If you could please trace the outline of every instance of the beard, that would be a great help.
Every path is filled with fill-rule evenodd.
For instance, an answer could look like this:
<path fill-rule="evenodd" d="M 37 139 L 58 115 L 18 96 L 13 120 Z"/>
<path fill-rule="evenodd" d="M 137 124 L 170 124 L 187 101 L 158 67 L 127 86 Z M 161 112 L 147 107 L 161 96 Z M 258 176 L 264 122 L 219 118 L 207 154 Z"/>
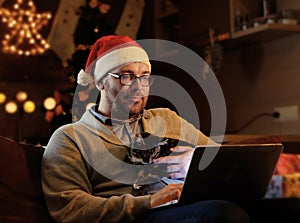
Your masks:
<path fill-rule="evenodd" d="M 144 98 L 143 96 L 139 102 L 137 102 L 133 103 L 129 111 L 129 117 L 131 117 L 142 113 L 142 112 L 146 106 L 148 98 L 146 95 Z"/>
<path fill-rule="evenodd" d="M 114 89 L 108 84 L 105 90 L 105 99 L 111 108 L 111 114 L 112 118 L 115 118 L 124 120 L 132 117 L 142 113 L 142 112 L 146 106 L 148 100 L 148 96 L 147 96 L 143 96 L 146 95 L 140 91 L 134 91 L 129 88 L 125 89 L 124 88 L 120 90 Z M 148 95 L 148 91 L 147 90 L 147 95 Z"/>

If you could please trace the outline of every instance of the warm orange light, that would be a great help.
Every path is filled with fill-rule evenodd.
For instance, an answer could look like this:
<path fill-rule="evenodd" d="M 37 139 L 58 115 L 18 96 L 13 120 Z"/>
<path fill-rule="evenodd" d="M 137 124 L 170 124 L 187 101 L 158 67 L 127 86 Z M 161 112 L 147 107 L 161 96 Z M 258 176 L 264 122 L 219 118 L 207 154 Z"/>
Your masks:
<path fill-rule="evenodd" d="M 22 102 L 26 100 L 28 96 L 27 93 L 28 92 L 22 91 L 18 91 L 16 95 L 16 99 L 20 102 Z"/>
<path fill-rule="evenodd" d="M 17 105 L 14 101 L 10 101 L 6 103 L 5 106 L 5 111 L 10 114 L 12 114 L 16 113 L 18 109 Z"/>

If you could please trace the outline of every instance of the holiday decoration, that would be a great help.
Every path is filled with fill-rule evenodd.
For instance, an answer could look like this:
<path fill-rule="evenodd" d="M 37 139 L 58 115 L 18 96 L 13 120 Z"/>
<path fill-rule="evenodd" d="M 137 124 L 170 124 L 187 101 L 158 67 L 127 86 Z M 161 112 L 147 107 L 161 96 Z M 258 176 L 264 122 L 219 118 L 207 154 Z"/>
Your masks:
<path fill-rule="evenodd" d="M 26 55 L 26 56 L 39 54 L 43 54 L 50 46 L 47 42 L 42 36 L 39 32 L 43 26 L 47 25 L 51 17 L 51 14 L 47 12 L 40 14 L 36 12 L 36 8 L 32 0 L 22 1 L 24 0 L 17 0 L 12 9 L 0 8 L 0 14 L 3 23 L 7 24 L 8 32 L 4 37 L 4 39 L 2 42 L 2 52 L 10 54 Z"/>
<path fill-rule="evenodd" d="M 72 113 L 72 121 L 79 120 L 88 106 L 96 102 L 91 95 L 95 95 L 99 94 L 98 90 L 93 83 L 86 86 L 77 85 L 77 79 L 79 71 L 84 68 L 91 48 L 97 39 L 104 36 L 113 34 L 130 36 L 135 40 L 142 19 L 145 0 L 112 0 L 108 1 L 92 0 L 60 0 L 60 4 L 56 14 L 50 34 L 48 39 L 52 49 L 64 63 L 64 72 L 68 75 L 70 82 L 76 90 L 73 95 L 73 106 L 71 111 L 69 108 L 69 104 L 59 99 L 57 92 L 54 93 L 58 105 L 54 110 L 47 111 L 45 117 L 46 121 L 53 123 L 57 125 L 64 123 L 70 122 L 70 113 Z M 59 106 L 60 100 L 64 106 Z M 60 93 L 61 96 L 67 93 Z"/>
<path fill-rule="evenodd" d="M 74 40 L 75 50 L 72 55 L 72 59 L 71 57 L 68 61 L 68 65 L 72 68 L 69 73 L 69 79 L 73 81 L 74 84 L 77 84 L 77 77 L 80 70 L 85 67 L 86 62 L 91 48 L 94 42 L 99 38 L 103 36 L 111 34 L 115 34 L 115 28 L 117 24 L 119 15 L 118 15 L 122 10 L 126 1 L 111 1 L 112 4 L 116 5 L 114 8 L 111 4 L 104 3 L 103 1 L 94 0 L 87 1 L 86 6 L 81 8 L 80 18 L 79 18 L 77 26 L 73 36 Z M 74 109 L 72 110 L 73 114 L 73 121 L 79 120 L 85 110 L 87 105 L 91 103 L 96 103 L 91 99 L 91 95 L 95 95 L 98 90 L 96 89 L 94 84 L 89 84 L 91 85 L 85 86 L 78 85 L 76 94 L 74 94 L 73 104 Z M 117 5 L 120 9 L 121 10 L 117 10 Z"/>
<path fill-rule="evenodd" d="M 50 43 L 51 48 L 62 61 L 65 62 L 70 58 L 75 50 L 74 37 L 74 31 L 77 25 L 80 14 L 80 7 L 85 6 L 85 0 L 60 0 L 59 7 L 58 7 L 48 39 L 49 45 Z"/>
<path fill-rule="evenodd" d="M 144 0 L 127 0 L 127 2 L 125 6 L 121 17 L 118 25 L 116 28 L 115 33 L 118 35 L 126 35 L 132 38 L 133 39 L 135 39 L 140 26 L 141 21 L 142 19 L 145 2 Z"/>

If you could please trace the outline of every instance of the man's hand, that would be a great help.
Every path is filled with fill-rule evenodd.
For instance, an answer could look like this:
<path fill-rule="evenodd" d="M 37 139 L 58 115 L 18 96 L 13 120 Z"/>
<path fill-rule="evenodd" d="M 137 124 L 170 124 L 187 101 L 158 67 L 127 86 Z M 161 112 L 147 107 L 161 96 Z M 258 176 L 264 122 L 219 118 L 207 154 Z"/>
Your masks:
<path fill-rule="evenodd" d="M 164 164 L 169 164 L 167 168 L 167 172 L 170 173 L 169 176 L 172 179 L 176 179 L 185 178 L 192 158 L 194 150 L 192 147 L 188 146 L 177 146 L 173 148 L 171 148 L 172 153 L 168 156 L 162 157 L 159 158 L 154 160 L 154 163 L 159 164 L 166 163 Z"/>
<path fill-rule="evenodd" d="M 152 208 L 163 204 L 170 201 L 179 199 L 183 187 L 183 183 L 178 183 L 180 184 L 170 184 L 165 187 L 159 191 L 151 195 L 150 200 L 150 207 Z"/>

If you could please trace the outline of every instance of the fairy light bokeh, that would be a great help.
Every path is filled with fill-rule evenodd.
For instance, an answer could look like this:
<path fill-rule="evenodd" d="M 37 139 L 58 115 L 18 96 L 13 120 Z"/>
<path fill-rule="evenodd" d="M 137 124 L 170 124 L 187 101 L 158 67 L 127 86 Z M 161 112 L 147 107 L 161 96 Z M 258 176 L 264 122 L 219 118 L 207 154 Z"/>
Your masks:
<path fill-rule="evenodd" d="M 8 30 L 7 34 L 4 35 L 4 39 L 2 41 L 2 53 L 30 56 L 31 55 L 43 54 L 46 50 L 50 48 L 49 44 L 43 37 L 39 32 L 42 28 L 42 27 L 47 25 L 49 21 L 52 17 L 51 13 L 47 12 L 43 13 L 37 13 L 36 7 L 32 0 L 22 1 L 24 0 L 17 0 L 12 9 L 4 8 L 0 8 L 0 15 L 1 21 L 7 25 Z"/>

